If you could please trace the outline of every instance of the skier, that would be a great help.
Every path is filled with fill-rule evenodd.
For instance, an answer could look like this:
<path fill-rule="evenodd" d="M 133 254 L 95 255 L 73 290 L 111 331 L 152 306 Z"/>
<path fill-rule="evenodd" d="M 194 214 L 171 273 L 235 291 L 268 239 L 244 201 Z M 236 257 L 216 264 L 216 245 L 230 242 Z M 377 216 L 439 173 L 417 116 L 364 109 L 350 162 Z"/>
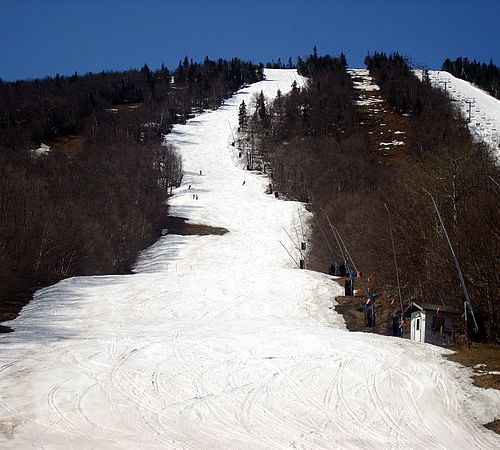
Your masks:
<path fill-rule="evenodd" d="M 245 179 L 242 184 L 243 185 L 245 185 L 245 181 L 246 183 Z"/>
<path fill-rule="evenodd" d="M 196 194 L 196 200 L 198 200 L 198 194 Z"/>
<path fill-rule="evenodd" d="M 191 188 L 191 183 L 188 187 L 188 190 L 192 189 Z"/>
<path fill-rule="evenodd" d="M 202 170 L 201 169 L 199 173 L 200 173 L 201 176 L 202 174 Z"/>

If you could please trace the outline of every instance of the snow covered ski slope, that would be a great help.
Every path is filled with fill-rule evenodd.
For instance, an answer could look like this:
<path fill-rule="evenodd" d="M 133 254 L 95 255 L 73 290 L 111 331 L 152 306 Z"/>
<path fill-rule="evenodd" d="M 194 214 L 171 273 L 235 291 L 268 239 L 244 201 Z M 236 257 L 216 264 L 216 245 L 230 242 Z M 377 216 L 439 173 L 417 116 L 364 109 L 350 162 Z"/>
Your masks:
<path fill-rule="evenodd" d="M 280 201 L 263 193 L 268 181 L 264 177 L 241 170 L 242 162 L 231 145 L 231 128 L 236 129 L 238 105 L 244 100 L 249 105 L 254 94 L 263 90 L 266 96 L 288 91 L 297 74 L 290 70 L 267 70 L 267 80 L 244 89 L 217 111 L 207 112 L 174 129 L 168 140 L 176 144 L 184 157 L 185 180 L 171 201 L 173 215 L 189 217 L 192 222 L 228 228 L 224 236 L 164 236 L 141 256 L 133 275 L 71 278 L 39 292 L 12 325 L 17 331 L 0 337 L 0 448 L 173 448 L 192 449 L 231 448 L 246 449 L 281 448 L 500 448 L 500 438 L 480 425 L 499 415 L 500 393 L 473 388 L 467 381 L 469 372 L 441 358 L 442 349 L 399 339 L 346 331 L 343 319 L 331 309 L 333 298 L 341 290 L 325 275 L 295 268 L 279 240 L 297 257 L 281 226 L 293 236 L 311 219 L 301 203 Z"/>
<path fill-rule="evenodd" d="M 457 106 L 461 112 L 464 118 L 468 120 L 470 115 L 469 129 L 472 135 L 476 140 L 484 143 L 490 147 L 498 160 L 500 161 L 500 101 L 479 88 L 464 80 L 457 78 L 445 71 L 431 71 L 429 73 L 429 79 L 432 85 L 439 88 L 445 89 L 450 98 Z M 416 70 L 415 73 L 421 80 L 422 76 L 422 70 Z"/>

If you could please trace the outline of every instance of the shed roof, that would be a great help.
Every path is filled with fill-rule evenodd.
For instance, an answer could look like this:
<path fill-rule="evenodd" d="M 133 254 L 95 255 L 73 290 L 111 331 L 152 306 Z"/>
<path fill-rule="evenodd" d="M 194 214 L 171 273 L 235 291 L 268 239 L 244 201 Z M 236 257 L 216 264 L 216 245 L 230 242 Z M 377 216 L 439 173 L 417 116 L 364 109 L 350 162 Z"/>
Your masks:
<path fill-rule="evenodd" d="M 456 308 L 451 307 L 442 305 L 432 304 L 420 302 L 413 302 L 405 309 L 404 314 L 408 315 L 417 310 L 426 311 L 437 311 L 449 314 L 460 314 Z"/>

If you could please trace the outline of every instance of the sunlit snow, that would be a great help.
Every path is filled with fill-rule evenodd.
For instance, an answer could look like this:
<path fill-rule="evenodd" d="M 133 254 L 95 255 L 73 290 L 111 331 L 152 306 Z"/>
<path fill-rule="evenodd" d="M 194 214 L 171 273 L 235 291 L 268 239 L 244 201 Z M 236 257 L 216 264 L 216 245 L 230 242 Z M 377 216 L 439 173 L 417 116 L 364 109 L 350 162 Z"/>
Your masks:
<path fill-rule="evenodd" d="M 217 111 L 203 113 L 184 125 L 176 125 L 166 140 L 176 145 L 183 158 L 185 177 L 170 201 L 172 214 L 189 218 L 191 222 L 227 228 L 230 232 L 222 236 L 164 236 L 142 254 L 132 275 L 71 278 L 38 292 L 18 318 L 8 324 L 17 331 L 0 337 L 0 448 L 230 448 L 253 449 L 276 448 L 500 448 L 500 437 L 481 426 L 498 415 L 499 391 L 475 389 L 468 379 L 470 372 L 440 357 L 448 350 L 395 338 L 346 331 L 343 319 L 332 308 L 341 288 L 325 274 L 297 269 L 279 241 L 298 259 L 298 254 L 282 227 L 295 239 L 302 240 L 302 230 L 308 235 L 311 215 L 301 203 L 279 200 L 263 193 L 269 181 L 265 176 L 245 171 L 237 150 L 230 145 L 237 126 L 238 107 L 243 99 L 249 106 L 256 92 L 273 98 L 278 88 L 285 94 L 294 80 L 304 83 L 294 70 L 266 70 L 266 80 L 244 88 Z"/>

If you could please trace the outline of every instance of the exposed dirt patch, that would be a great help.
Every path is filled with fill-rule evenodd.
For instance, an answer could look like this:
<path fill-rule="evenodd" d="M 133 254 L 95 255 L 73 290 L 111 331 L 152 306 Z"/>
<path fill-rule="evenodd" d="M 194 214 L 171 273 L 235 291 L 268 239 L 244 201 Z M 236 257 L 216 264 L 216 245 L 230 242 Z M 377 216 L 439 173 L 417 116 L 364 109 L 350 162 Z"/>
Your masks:
<path fill-rule="evenodd" d="M 408 142 L 411 138 L 410 134 L 409 118 L 396 112 L 393 107 L 384 100 L 379 90 L 371 89 L 356 89 L 357 96 L 354 100 L 357 108 L 359 123 L 368 130 L 372 151 L 380 157 L 380 161 L 388 165 L 397 167 L 409 161 Z M 367 82 L 366 76 L 351 74 L 352 81 L 359 85 Z M 403 146 L 398 144 L 403 142 Z"/>
<path fill-rule="evenodd" d="M 488 429 L 495 432 L 495 433 L 500 434 L 500 419 L 496 419 L 496 420 L 489 423 L 485 425 L 484 426 Z"/>
<path fill-rule="evenodd" d="M 358 331 L 371 332 L 383 335 L 387 335 L 387 319 L 394 314 L 399 314 L 399 309 L 398 305 L 391 304 L 391 301 L 381 296 L 377 296 L 375 306 L 375 327 L 365 327 L 364 305 L 368 298 L 362 287 L 360 278 L 354 278 L 355 283 L 356 295 L 352 296 L 339 296 L 335 299 L 338 304 L 335 309 L 338 313 L 343 315 L 347 328 L 351 331 Z M 338 278 L 334 280 L 343 287 L 347 278 Z M 368 286 L 368 281 L 363 279 L 365 286 Z"/>
<path fill-rule="evenodd" d="M 83 149 L 85 144 L 85 139 L 83 136 L 71 134 L 73 135 L 69 135 L 63 136 L 50 140 L 47 144 L 52 148 L 61 151 L 67 155 L 70 156 L 80 153 Z"/>
<path fill-rule="evenodd" d="M 226 234 L 230 230 L 220 227 L 215 227 L 204 225 L 187 223 L 187 218 L 168 216 L 165 221 L 165 227 L 168 231 L 168 234 L 187 235 L 222 235 Z"/>
<path fill-rule="evenodd" d="M 453 349 L 455 353 L 446 356 L 449 360 L 460 363 L 465 366 L 473 368 L 474 372 L 472 379 L 474 385 L 483 388 L 488 388 L 500 390 L 500 346 L 491 344 L 472 343 L 470 349 L 466 346 L 458 346 Z M 488 429 L 500 435 L 500 419 L 497 419 L 484 425 Z"/>
<path fill-rule="evenodd" d="M 474 371 L 473 381 L 476 386 L 487 388 L 500 389 L 500 346 L 491 344 L 472 343 L 470 349 L 466 346 L 454 347 L 455 353 L 447 356 L 448 359 L 468 367 L 472 367 Z"/>

